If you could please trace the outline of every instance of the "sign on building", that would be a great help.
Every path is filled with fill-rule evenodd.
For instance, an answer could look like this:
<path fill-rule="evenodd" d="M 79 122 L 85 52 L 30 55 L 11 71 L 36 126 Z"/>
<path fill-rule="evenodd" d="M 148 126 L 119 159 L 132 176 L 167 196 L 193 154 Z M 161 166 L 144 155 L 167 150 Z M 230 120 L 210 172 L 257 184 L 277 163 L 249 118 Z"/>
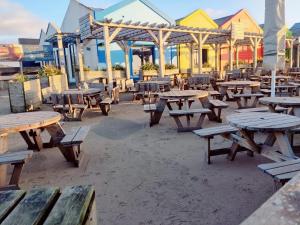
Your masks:
<path fill-rule="evenodd" d="M 92 24 L 93 18 L 91 14 L 87 14 L 87 15 L 82 17 L 79 19 L 80 31 L 81 40 L 83 40 L 91 36 L 92 34 L 91 26 Z"/>
<path fill-rule="evenodd" d="M 21 45 L 15 44 L 0 44 L 0 61 L 18 61 L 22 59 L 23 55 L 23 49 Z"/>
<path fill-rule="evenodd" d="M 245 36 L 245 32 L 244 25 L 242 23 L 238 22 L 233 22 L 231 26 L 231 38 L 235 40 L 243 40 Z"/>

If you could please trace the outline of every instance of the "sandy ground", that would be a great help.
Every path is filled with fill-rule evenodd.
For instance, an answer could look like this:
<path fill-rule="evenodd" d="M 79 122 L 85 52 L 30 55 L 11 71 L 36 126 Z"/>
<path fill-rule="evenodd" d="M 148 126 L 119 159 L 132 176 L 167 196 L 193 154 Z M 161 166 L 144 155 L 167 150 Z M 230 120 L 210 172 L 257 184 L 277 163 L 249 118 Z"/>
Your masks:
<path fill-rule="evenodd" d="M 92 127 L 84 145 L 85 159 L 81 168 L 75 168 L 66 162 L 57 148 L 44 150 L 36 153 L 26 166 L 21 177 L 21 188 L 26 189 L 41 186 L 57 186 L 62 187 L 81 184 L 91 184 L 95 186 L 98 222 L 99 225 L 225 225 L 237 225 L 245 219 L 274 193 L 274 188 L 272 179 L 257 169 L 257 165 L 269 161 L 258 155 L 252 158 L 240 152 L 234 162 L 228 161 L 225 156 L 213 157 L 213 165 L 208 165 L 205 161 L 206 142 L 191 133 L 177 134 L 175 124 L 166 111 L 159 125 L 152 128 L 148 125 L 149 115 L 144 113 L 142 105 L 123 100 L 119 105 L 112 105 L 112 111 L 107 118 L 97 111 L 87 113 L 83 122 L 68 122 L 63 125 L 65 131 L 84 124 Z M 26 145 L 19 135 L 15 134 L 9 137 L 9 151 L 24 150 Z M 0 114 L 9 114 L 9 106 L 7 92 L 2 91 L 0 95 Z M 228 145 L 221 139 L 215 139 L 214 144 Z M 213 126 L 218 124 L 206 121 L 205 127 Z M 231 113 L 236 105 L 231 105 L 226 114 Z M 195 108 L 200 103 L 195 103 Z"/>

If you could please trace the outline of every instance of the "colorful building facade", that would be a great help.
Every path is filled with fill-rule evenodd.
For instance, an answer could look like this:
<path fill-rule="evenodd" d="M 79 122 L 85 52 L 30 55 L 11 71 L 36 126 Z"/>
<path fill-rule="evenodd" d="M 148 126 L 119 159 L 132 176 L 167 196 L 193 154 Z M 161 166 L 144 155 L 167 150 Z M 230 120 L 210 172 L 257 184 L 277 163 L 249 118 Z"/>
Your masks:
<path fill-rule="evenodd" d="M 247 32 L 260 34 L 264 33 L 262 29 L 253 18 L 246 9 L 242 9 L 236 13 L 232 15 L 213 20 L 218 24 L 219 29 L 227 30 L 231 29 L 232 24 L 236 23 L 240 23 L 244 29 L 244 32 Z M 253 63 L 253 55 L 254 55 L 252 47 L 248 45 L 239 45 L 238 48 L 238 56 L 237 53 L 237 47 L 234 48 L 234 60 L 235 66 L 238 58 L 238 65 L 245 64 L 249 64 Z M 228 69 L 229 59 L 229 47 L 226 45 L 222 45 L 221 49 L 220 58 L 220 62 L 221 69 Z M 262 60 L 263 56 L 263 48 L 261 43 L 258 48 L 257 52 L 258 60 Z"/>
<path fill-rule="evenodd" d="M 177 25 L 198 28 L 217 29 L 218 25 L 210 18 L 204 10 L 198 9 L 185 17 L 177 20 L 176 23 Z M 178 50 L 179 48 L 178 55 L 178 64 L 181 72 L 185 73 L 190 72 L 191 66 L 191 52 L 190 48 L 185 45 L 179 45 Z M 204 45 L 202 53 L 202 63 L 204 67 L 203 70 L 204 71 L 209 67 L 214 67 L 215 63 L 215 51 L 208 45 Z M 193 73 L 198 73 L 198 50 L 195 48 L 193 51 L 193 66 L 192 64 L 193 69 Z"/>

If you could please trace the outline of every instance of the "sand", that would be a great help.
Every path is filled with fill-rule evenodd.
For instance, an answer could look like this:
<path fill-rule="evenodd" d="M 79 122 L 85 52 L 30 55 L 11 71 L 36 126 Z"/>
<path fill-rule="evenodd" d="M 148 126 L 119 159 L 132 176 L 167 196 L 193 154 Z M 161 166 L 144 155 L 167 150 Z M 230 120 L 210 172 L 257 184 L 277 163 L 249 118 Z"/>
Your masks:
<path fill-rule="evenodd" d="M 142 104 L 123 101 L 118 105 L 113 105 L 112 110 L 107 118 L 98 111 L 87 113 L 83 122 L 67 122 L 62 126 L 66 130 L 83 125 L 91 125 L 91 130 L 84 144 L 85 157 L 82 167 L 76 168 L 66 162 L 57 148 L 49 149 L 34 153 L 33 158 L 26 165 L 21 178 L 21 188 L 26 189 L 43 186 L 63 186 L 91 184 L 95 186 L 96 192 L 97 215 L 99 225 L 196 225 L 237 225 L 245 219 L 274 193 L 274 187 L 272 179 L 257 169 L 258 164 L 269 162 L 266 158 L 256 155 L 252 158 L 245 153 L 238 153 L 235 162 L 228 161 L 225 156 L 212 157 L 213 164 L 208 166 L 205 160 L 206 142 L 191 133 L 177 134 L 175 123 L 165 110 L 160 125 L 150 128 L 148 124 L 150 115 L 144 113 Z M 17 133 L 9 136 L 9 151 L 22 150 L 26 149 L 26 144 Z M 0 114 L 9 114 L 9 106 L 7 92 L 3 91 L 0 94 Z M 219 145 L 229 145 L 221 138 L 216 138 L 213 143 Z M 206 120 L 205 127 L 219 125 Z M 230 114 L 236 106 L 232 104 L 225 114 Z M 43 110 L 52 110 L 45 106 Z M 193 106 L 197 107 L 198 103 Z"/>

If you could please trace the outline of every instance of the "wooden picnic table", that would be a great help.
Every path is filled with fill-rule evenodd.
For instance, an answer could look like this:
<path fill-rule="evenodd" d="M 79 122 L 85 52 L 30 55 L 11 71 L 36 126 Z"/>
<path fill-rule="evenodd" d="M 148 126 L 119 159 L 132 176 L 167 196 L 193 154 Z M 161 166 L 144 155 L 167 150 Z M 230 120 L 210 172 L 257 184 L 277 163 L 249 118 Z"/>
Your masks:
<path fill-rule="evenodd" d="M 235 137 L 236 143 L 240 146 L 252 151 L 263 155 L 266 157 L 275 161 L 294 159 L 296 157 L 292 149 L 288 136 L 287 132 L 292 129 L 296 128 L 300 126 L 300 118 L 293 116 L 284 114 L 272 113 L 244 113 L 240 114 L 233 114 L 227 117 L 229 124 L 239 129 L 240 133 L 240 136 Z M 267 133 L 268 135 L 263 145 L 258 144 L 254 139 L 254 134 L 257 132 Z M 278 148 L 274 147 L 276 141 L 278 145 Z M 237 148 L 232 153 L 233 155 L 236 154 Z"/>
<path fill-rule="evenodd" d="M 183 100 L 184 105 L 184 109 L 188 110 L 189 109 L 189 105 L 188 100 L 192 98 L 196 98 L 200 99 L 204 98 L 208 98 L 209 93 L 207 91 L 195 90 L 182 90 L 184 91 L 177 90 L 173 90 L 171 91 L 158 94 L 160 98 L 155 111 L 151 119 L 150 125 L 153 126 L 151 125 L 159 124 L 159 122 L 167 104 L 168 100 Z"/>
<path fill-rule="evenodd" d="M 56 224 L 63 225 L 97 225 L 96 207 L 95 198 L 95 189 L 91 186 L 75 186 L 73 187 L 67 187 L 61 191 L 59 188 L 37 188 L 26 191 L 21 190 L 9 191 L 4 191 L 0 192 L 0 225 L 52 225 Z"/>
<path fill-rule="evenodd" d="M 64 95 L 82 95 L 86 100 L 86 102 L 88 106 L 88 108 L 92 108 L 96 106 L 92 104 L 92 99 L 97 99 L 103 90 L 101 90 L 97 88 L 90 88 L 88 89 L 72 89 L 66 90 L 61 93 Z"/>
<path fill-rule="evenodd" d="M 229 87 L 230 88 L 234 88 L 233 91 L 234 94 L 238 93 L 238 89 L 241 88 L 241 91 L 239 92 L 243 93 L 245 88 L 251 88 L 252 93 L 258 92 L 260 88 L 260 84 L 259 82 L 251 81 L 230 81 L 226 82 L 223 82 L 218 84 L 220 87 L 220 92 L 223 99 L 225 95 L 226 96 L 226 100 L 230 100 L 232 99 L 228 92 Z"/>
<path fill-rule="evenodd" d="M 259 101 L 261 104 L 266 105 L 268 106 L 270 111 L 272 112 L 276 112 L 275 108 L 277 107 L 275 106 L 280 106 L 285 107 L 290 109 L 288 113 L 289 115 L 293 115 L 299 117 L 300 117 L 300 97 L 263 97 L 265 98 L 260 98 Z"/>
<path fill-rule="evenodd" d="M 41 111 L 39 112 L 31 112 L 15 114 L 11 114 L 0 116 L 0 154 L 4 153 L 8 151 L 8 135 L 14 133 L 20 133 L 22 137 L 28 145 L 28 149 L 33 150 L 40 150 L 44 148 L 50 148 L 58 146 L 59 142 L 65 135 L 65 133 L 61 126 L 59 122 L 61 118 L 60 114 L 56 112 Z M 6 179 L 6 165 L 0 165 L 0 186 L 4 186 Z M 50 142 L 44 143 L 40 135 L 45 128 L 51 136 Z M 62 153 L 67 160 L 70 160 L 71 156 L 67 153 L 63 147 L 59 147 Z"/>

